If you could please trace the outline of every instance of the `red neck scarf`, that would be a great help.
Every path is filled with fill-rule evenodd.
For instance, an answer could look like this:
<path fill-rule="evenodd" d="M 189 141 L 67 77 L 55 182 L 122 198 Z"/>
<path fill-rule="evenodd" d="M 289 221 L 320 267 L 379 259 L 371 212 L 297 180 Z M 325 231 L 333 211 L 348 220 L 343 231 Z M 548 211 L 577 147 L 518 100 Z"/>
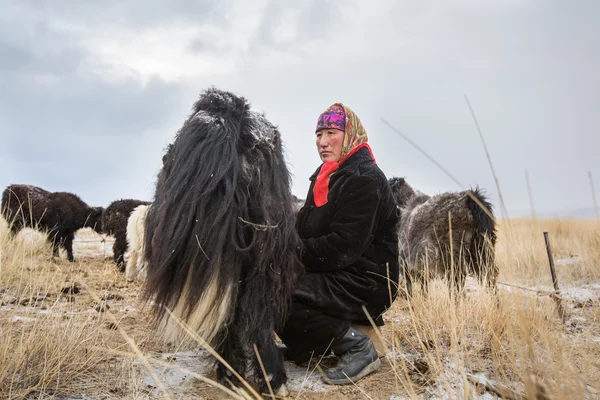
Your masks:
<path fill-rule="evenodd" d="M 317 207 L 320 207 L 328 203 L 328 193 L 330 177 L 345 161 L 355 153 L 362 148 L 367 148 L 374 162 L 376 162 L 371 149 L 368 143 L 362 143 L 357 146 L 338 162 L 324 162 L 317 177 L 315 183 L 313 190 L 314 202 Z"/>

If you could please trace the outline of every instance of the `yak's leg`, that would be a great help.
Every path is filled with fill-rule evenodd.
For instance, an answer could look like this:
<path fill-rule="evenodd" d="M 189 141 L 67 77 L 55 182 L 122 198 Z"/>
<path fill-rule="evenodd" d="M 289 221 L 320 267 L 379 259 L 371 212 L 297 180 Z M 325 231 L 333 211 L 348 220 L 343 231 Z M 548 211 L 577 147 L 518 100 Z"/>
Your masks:
<path fill-rule="evenodd" d="M 421 258 L 416 260 L 413 268 L 412 283 L 413 287 L 418 284 L 421 288 L 422 296 L 425 297 L 428 295 L 429 287 L 429 280 L 430 276 L 429 271 L 429 264 L 427 260 Z"/>
<path fill-rule="evenodd" d="M 404 267 L 404 272 L 406 291 L 406 295 L 409 302 L 412 298 L 413 294 L 413 280 L 408 271 L 406 267 Z"/>
<path fill-rule="evenodd" d="M 402 247 L 399 252 L 399 262 L 405 281 L 405 294 L 407 301 L 411 300 L 413 292 L 412 289 L 412 279 L 409 273 L 408 263 L 409 259 L 407 255 L 407 251 Z"/>
<path fill-rule="evenodd" d="M 126 264 L 125 275 L 126 280 L 130 282 L 135 280 L 138 272 L 138 254 L 137 250 L 132 250 L 129 259 Z"/>
<path fill-rule="evenodd" d="M 60 254 L 59 251 L 61 243 L 63 239 L 58 232 L 54 232 L 52 231 L 48 233 L 48 240 L 52 245 L 53 254 L 53 258 L 59 258 Z"/>
<path fill-rule="evenodd" d="M 266 278 L 253 278 L 246 281 L 242 290 L 243 295 L 240 299 L 240 304 L 244 306 L 244 310 L 238 309 L 238 315 L 245 315 L 246 321 L 239 324 L 244 327 L 240 334 L 243 338 L 242 342 L 252 346 L 251 363 L 255 381 L 261 393 L 269 395 L 269 385 L 275 394 L 286 395 L 288 390 L 284 387 L 287 380 L 283 356 L 277 346 L 274 337 L 276 315 L 272 305 L 268 299 L 272 298 L 269 294 L 270 288 Z M 264 374 L 258 359 L 259 354 L 265 371 Z M 258 351 L 257 355 L 252 345 L 256 345 Z M 252 310 L 252 314 L 248 315 L 248 310 Z"/>
<path fill-rule="evenodd" d="M 237 334 L 237 326 L 230 326 L 226 331 L 225 336 L 220 342 L 220 343 L 216 350 L 221 356 L 240 376 L 244 377 L 246 367 L 245 360 L 246 360 L 244 352 L 240 345 L 239 338 Z M 228 387 L 230 383 L 235 386 L 240 387 L 243 385 L 236 376 L 232 373 L 230 369 L 220 362 L 219 361 L 217 369 L 217 378 L 218 382 Z"/>
<path fill-rule="evenodd" d="M 287 395 L 287 390 L 284 385 L 287 381 L 287 376 L 285 370 L 283 355 L 279 350 L 274 339 L 272 323 L 268 323 L 258 329 L 255 333 L 253 343 L 256 343 L 259 354 L 266 373 L 266 378 L 263 373 L 255 353 L 253 356 L 253 368 L 256 382 L 259 384 L 259 390 L 263 393 L 269 393 L 269 389 L 266 380 L 267 378 L 274 394 L 283 395 Z"/>
<path fill-rule="evenodd" d="M 407 257 L 401 252 L 400 257 L 400 262 L 405 282 L 406 299 L 409 301 L 412 299 L 413 291 L 413 279 L 410 274 L 409 265 L 408 266 L 409 261 Z"/>
<path fill-rule="evenodd" d="M 113 247 L 113 259 L 118 268 L 120 272 L 124 272 L 125 268 L 124 255 L 127 249 L 127 244 L 126 235 L 116 234 L 115 237 L 115 241 Z"/>
<path fill-rule="evenodd" d="M 466 279 L 466 269 L 464 264 L 459 257 L 454 257 L 454 265 L 452 269 L 447 277 L 450 284 L 450 290 L 453 291 L 455 298 L 457 301 L 461 298 L 465 298 L 465 290 L 464 290 Z"/>
<path fill-rule="evenodd" d="M 63 247 L 64 247 L 67 253 L 67 257 L 70 262 L 74 262 L 75 261 L 73 253 L 73 248 L 74 234 L 70 232 L 62 241 Z"/>
<path fill-rule="evenodd" d="M 147 264 L 144 257 L 143 256 L 143 252 L 139 252 L 137 258 L 137 263 L 136 267 L 137 275 L 135 275 L 141 279 L 141 280 L 145 280 L 147 275 Z"/>
<path fill-rule="evenodd" d="M 488 287 L 492 292 L 493 293 L 497 295 L 498 294 L 497 285 L 498 273 L 499 275 L 498 264 L 494 261 L 496 260 L 492 260 L 488 262 L 488 266 L 486 275 L 486 279 Z"/>
<path fill-rule="evenodd" d="M 484 254 L 483 256 L 478 258 L 477 261 L 478 263 L 475 269 L 478 280 L 481 286 L 485 287 L 493 293 L 497 295 L 497 290 L 498 266 L 494 259 L 494 257 L 488 254 Z"/>
<path fill-rule="evenodd" d="M 419 280 L 420 285 L 421 285 L 423 296 L 428 296 L 429 290 L 429 279 L 423 275 L 420 275 Z"/>

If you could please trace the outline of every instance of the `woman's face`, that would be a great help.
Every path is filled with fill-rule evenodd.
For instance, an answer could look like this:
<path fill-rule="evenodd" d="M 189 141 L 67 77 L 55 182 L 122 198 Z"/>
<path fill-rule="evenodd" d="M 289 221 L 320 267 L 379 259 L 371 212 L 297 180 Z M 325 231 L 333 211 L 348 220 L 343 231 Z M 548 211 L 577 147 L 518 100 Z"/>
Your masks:
<path fill-rule="evenodd" d="M 320 157 L 323 162 L 339 162 L 341 155 L 344 136 L 344 131 L 337 129 L 323 129 L 316 132 L 316 144 Z"/>

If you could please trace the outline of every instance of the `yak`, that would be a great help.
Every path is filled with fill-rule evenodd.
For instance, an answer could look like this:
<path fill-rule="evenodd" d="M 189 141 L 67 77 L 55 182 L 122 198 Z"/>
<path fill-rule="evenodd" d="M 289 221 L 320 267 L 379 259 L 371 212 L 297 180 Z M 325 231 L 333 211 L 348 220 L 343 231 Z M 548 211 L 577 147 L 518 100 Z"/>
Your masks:
<path fill-rule="evenodd" d="M 145 279 L 146 273 L 146 264 L 144 256 L 144 243 L 145 221 L 149 205 L 141 204 L 135 208 L 128 219 L 126 236 L 130 255 L 126 265 L 125 274 L 126 281 L 133 281 L 137 278 Z"/>
<path fill-rule="evenodd" d="M 157 178 L 153 201 L 146 218 L 144 255 L 147 263 L 147 273 L 144 289 L 144 300 L 152 302 L 156 324 L 168 340 L 185 342 L 190 336 L 181 329 L 180 321 L 218 352 L 230 367 L 243 377 L 248 376 L 263 394 L 270 388 L 278 394 L 286 393 L 287 377 L 282 356 L 275 343 L 274 332 L 284 323 L 290 304 L 294 284 L 303 272 L 298 253 L 301 243 L 295 230 L 294 201 L 291 192 L 291 177 L 283 153 L 280 132 L 264 115 L 252 110 L 246 98 L 217 88 L 209 88 L 202 93 L 163 158 L 163 165 Z M 241 383 L 225 364 L 217 362 L 217 380 L 237 386 Z M 267 375 L 262 373 L 253 345 L 257 348 Z"/>
<path fill-rule="evenodd" d="M 48 240 L 53 246 L 53 257 L 58 257 L 60 246 L 66 251 L 68 260 L 74 263 L 73 244 L 75 232 L 83 227 L 89 227 L 101 234 L 101 218 L 104 208 L 90 206 L 77 195 L 67 192 L 51 192 L 36 186 L 21 184 L 12 184 L 5 189 L 2 194 L 1 209 L 2 214 L 9 224 L 11 236 L 15 236 L 22 228 L 30 228 L 48 232 Z"/>
<path fill-rule="evenodd" d="M 398 228 L 399 238 L 400 262 L 403 267 L 408 297 L 412 296 L 412 282 L 421 283 L 426 291 L 428 279 L 446 276 L 454 289 L 459 291 L 463 289 L 466 277 L 470 273 L 475 275 L 480 283 L 495 290 L 498 274 L 498 268 L 495 261 L 496 227 L 492 206 L 484 192 L 478 187 L 473 190 L 454 192 L 446 192 L 430 196 L 412 188 L 404 178 L 393 177 L 388 180 L 401 213 L 401 218 Z"/>
<path fill-rule="evenodd" d="M 125 254 L 127 250 L 127 225 L 130 215 L 137 206 L 150 204 L 150 202 L 134 199 L 121 199 L 111 202 L 105 209 L 102 216 L 102 227 L 103 233 L 114 236 L 115 240 L 113 247 L 113 260 L 121 272 L 125 271 Z"/>

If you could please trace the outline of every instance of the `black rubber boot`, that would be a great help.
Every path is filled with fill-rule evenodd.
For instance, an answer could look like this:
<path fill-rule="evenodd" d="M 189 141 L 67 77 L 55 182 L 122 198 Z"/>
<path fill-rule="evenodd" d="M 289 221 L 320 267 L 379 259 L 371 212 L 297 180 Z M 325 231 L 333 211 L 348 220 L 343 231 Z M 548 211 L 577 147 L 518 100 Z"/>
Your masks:
<path fill-rule="evenodd" d="M 368 336 L 356 329 L 350 328 L 343 337 L 332 344 L 332 350 L 341 356 L 336 366 L 326 371 L 324 379 L 325 383 L 339 385 L 355 383 L 360 379 L 376 371 L 381 367 L 381 363 L 374 345 Z"/>

